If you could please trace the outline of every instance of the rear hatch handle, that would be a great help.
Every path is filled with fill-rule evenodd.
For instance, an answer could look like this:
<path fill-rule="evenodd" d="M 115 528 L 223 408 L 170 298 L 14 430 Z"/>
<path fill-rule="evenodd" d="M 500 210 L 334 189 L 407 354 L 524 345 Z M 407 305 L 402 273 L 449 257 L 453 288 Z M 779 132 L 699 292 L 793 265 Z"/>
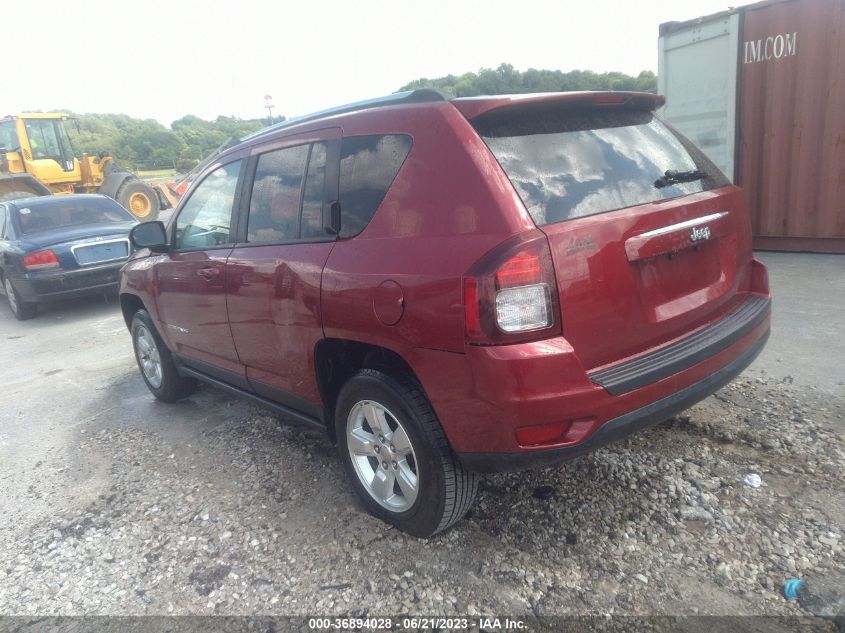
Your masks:
<path fill-rule="evenodd" d="M 723 211 L 658 228 L 629 238 L 625 242 L 625 249 L 628 260 L 632 262 L 699 246 L 703 243 L 725 236 L 732 230 L 731 216 L 728 211 Z"/>

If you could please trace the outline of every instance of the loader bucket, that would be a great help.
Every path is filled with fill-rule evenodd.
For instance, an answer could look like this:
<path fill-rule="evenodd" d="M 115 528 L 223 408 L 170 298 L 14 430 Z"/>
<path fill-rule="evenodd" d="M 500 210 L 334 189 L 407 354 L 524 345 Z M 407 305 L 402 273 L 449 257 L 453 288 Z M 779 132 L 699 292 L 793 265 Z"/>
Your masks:
<path fill-rule="evenodd" d="M 152 182 L 148 185 L 157 193 L 162 209 L 175 208 L 179 201 L 180 197 L 171 190 L 166 183 L 158 182 Z"/>
<path fill-rule="evenodd" d="M 0 202 L 11 200 L 38 196 L 49 195 L 52 193 L 49 188 L 28 174 L 0 174 Z"/>

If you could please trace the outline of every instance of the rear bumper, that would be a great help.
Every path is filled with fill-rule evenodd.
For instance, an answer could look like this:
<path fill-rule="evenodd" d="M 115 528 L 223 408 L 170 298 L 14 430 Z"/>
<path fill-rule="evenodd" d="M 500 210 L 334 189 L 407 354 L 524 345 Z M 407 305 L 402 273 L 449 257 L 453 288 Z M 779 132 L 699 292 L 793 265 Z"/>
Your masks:
<path fill-rule="evenodd" d="M 572 346 L 562 337 L 516 345 L 467 348 L 465 355 L 418 350 L 411 362 L 427 392 L 454 451 L 469 469 L 481 471 L 505 471 L 545 465 L 580 455 L 669 417 L 701 400 L 731 380 L 753 361 L 768 339 L 770 324 L 770 299 L 766 291 L 747 293 L 736 309 L 698 331 L 653 352 L 621 362 L 612 368 L 619 372 L 586 372 Z M 533 443 L 516 439 L 518 430 L 552 428 L 555 434 Z M 598 382 L 609 378 L 620 380 L 604 386 Z"/>
<path fill-rule="evenodd" d="M 613 395 L 621 395 L 687 369 L 729 347 L 741 339 L 758 325 L 770 312 L 770 300 L 767 296 L 749 295 L 739 307 L 717 322 L 675 343 L 625 363 L 589 373 L 590 380 L 600 385 Z"/>
<path fill-rule="evenodd" d="M 27 273 L 11 278 L 23 301 L 30 303 L 45 302 L 117 290 L 119 282 L 119 272 L 125 261 L 101 266 L 89 267 L 69 271 L 63 270 Z"/>
<path fill-rule="evenodd" d="M 465 467 L 476 472 L 492 472 L 511 471 L 551 465 L 582 455 L 668 419 L 712 394 L 728 383 L 750 365 L 764 347 L 769 337 L 768 327 L 764 334 L 749 348 L 733 361 L 709 376 L 670 395 L 604 423 L 585 441 L 572 445 L 531 452 L 509 453 L 462 453 L 458 456 Z"/>

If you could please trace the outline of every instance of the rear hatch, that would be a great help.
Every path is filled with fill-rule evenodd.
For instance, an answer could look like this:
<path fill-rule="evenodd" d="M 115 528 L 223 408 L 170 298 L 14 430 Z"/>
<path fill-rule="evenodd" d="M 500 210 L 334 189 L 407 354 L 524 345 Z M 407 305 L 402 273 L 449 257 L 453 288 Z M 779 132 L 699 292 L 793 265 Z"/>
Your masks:
<path fill-rule="evenodd" d="M 741 300 L 738 291 L 751 258 L 749 218 L 741 191 L 730 183 L 706 157 L 687 140 L 660 121 L 652 111 L 663 99 L 654 95 L 627 93 L 585 93 L 506 100 L 454 100 L 496 157 L 537 226 L 546 234 L 551 248 L 559 294 L 564 336 L 573 346 L 586 369 L 595 369 L 683 336 L 732 309 Z"/>

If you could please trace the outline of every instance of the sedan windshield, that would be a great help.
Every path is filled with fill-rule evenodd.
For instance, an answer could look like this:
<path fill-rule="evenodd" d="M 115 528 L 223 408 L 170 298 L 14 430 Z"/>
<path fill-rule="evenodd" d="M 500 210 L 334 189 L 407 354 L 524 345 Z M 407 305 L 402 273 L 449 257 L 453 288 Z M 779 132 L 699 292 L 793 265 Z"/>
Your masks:
<path fill-rule="evenodd" d="M 34 201 L 30 204 L 20 203 L 14 215 L 21 234 L 29 234 L 43 231 L 95 224 L 130 222 L 134 217 L 113 200 L 106 198 L 78 198 L 71 196 L 55 196 L 46 201 Z"/>

